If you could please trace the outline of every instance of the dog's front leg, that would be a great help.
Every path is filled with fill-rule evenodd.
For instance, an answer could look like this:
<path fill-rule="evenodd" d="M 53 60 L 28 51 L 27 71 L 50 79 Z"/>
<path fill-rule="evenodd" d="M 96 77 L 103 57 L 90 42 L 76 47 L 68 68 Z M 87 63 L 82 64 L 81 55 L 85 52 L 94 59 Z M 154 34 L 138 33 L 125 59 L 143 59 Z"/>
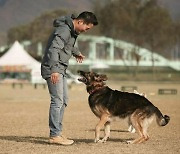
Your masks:
<path fill-rule="evenodd" d="M 103 139 L 101 140 L 104 144 L 106 142 L 109 137 L 110 139 L 110 122 L 109 121 L 105 123 L 105 126 L 104 131 L 105 135 Z"/>
<path fill-rule="evenodd" d="M 101 129 L 105 124 L 108 120 L 108 115 L 107 114 L 103 114 L 100 119 L 99 123 L 96 125 L 95 132 L 95 142 L 94 140 L 95 143 L 100 142 L 102 142 L 102 140 L 100 140 L 100 131 Z"/>

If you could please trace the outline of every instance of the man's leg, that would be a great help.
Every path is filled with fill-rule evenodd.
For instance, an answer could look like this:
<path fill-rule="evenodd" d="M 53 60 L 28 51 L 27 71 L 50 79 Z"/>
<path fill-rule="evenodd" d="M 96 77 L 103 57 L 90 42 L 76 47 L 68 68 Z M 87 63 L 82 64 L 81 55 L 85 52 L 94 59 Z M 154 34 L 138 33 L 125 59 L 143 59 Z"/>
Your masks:
<path fill-rule="evenodd" d="M 63 76 L 63 104 L 60 111 L 60 119 L 59 124 L 60 132 L 62 132 L 62 124 L 64 112 L 66 105 L 67 107 L 68 99 L 68 88 L 66 78 L 67 77 Z"/>
<path fill-rule="evenodd" d="M 62 124 L 60 127 L 59 123 L 60 124 L 62 120 L 60 117 L 60 112 L 63 110 L 61 109 L 63 105 L 63 76 L 64 75 L 60 74 L 60 78 L 58 82 L 59 83 L 54 84 L 53 85 L 50 79 L 51 78 L 47 79 L 47 81 L 48 87 L 51 99 L 51 102 L 49 112 L 49 123 L 50 133 L 50 137 L 59 136 L 60 134 L 61 129 L 62 131 Z M 61 114 L 63 117 L 64 109 L 63 112 Z"/>
<path fill-rule="evenodd" d="M 62 131 L 63 126 L 63 124 L 62 126 L 64 112 L 65 108 L 65 104 L 63 104 L 60 110 L 59 116 L 60 114 L 59 119 L 59 124 L 60 134 L 59 132 L 60 136 Z"/>
<path fill-rule="evenodd" d="M 49 92 L 51 97 L 51 101 L 49 113 L 49 119 L 50 137 L 50 143 L 52 143 L 64 145 L 69 145 L 73 144 L 74 141 L 73 140 L 69 140 L 61 135 L 60 137 L 60 135 L 62 131 L 62 123 L 64 112 L 65 107 L 67 103 L 67 91 L 66 86 L 64 89 L 64 82 L 65 84 L 64 77 L 61 73 L 60 75 L 60 78 L 58 83 L 56 84 L 52 84 L 49 78 L 47 81 L 49 90 Z"/>

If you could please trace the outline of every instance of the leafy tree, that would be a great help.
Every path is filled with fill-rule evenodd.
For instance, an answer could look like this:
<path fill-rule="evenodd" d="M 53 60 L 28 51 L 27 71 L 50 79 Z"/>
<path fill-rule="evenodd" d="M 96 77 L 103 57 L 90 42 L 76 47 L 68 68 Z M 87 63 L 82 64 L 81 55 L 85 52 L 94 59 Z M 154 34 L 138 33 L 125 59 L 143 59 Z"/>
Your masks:
<path fill-rule="evenodd" d="M 96 29 L 94 34 L 96 34 L 123 40 L 136 44 L 138 46 L 149 48 L 152 51 L 158 52 L 164 55 L 166 52 L 167 56 L 170 50 L 172 50 L 172 46 L 178 42 L 179 38 L 177 31 L 178 31 L 178 24 L 174 24 L 170 17 L 169 13 L 164 9 L 157 5 L 157 0 L 149 0 L 151 1 L 143 0 L 106 0 L 104 4 L 100 1 L 94 1 L 94 11 L 99 21 L 99 25 Z M 17 27 L 10 29 L 8 33 L 8 39 L 10 44 L 16 40 L 22 41 L 23 40 L 31 40 L 33 44 L 35 49 L 38 42 L 42 42 L 44 47 L 51 32 L 53 28 L 52 24 L 54 19 L 62 15 L 67 14 L 66 10 L 54 10 L 56 11 L 47 12 L 43 14 L 30 23 L 28 24 Z M 141 58 L 138 53 L 138 47 L 133 51 L 132 58 L 137 60 L 137 65 Z"/>
<path fill-rule="evenodd" d="M 152 53 L 152 68 L 154 73 L 153 74 L 155 73 L 155 69 L 154 64 L 155 64 L 154 53 L 155 51 L 158 52 L 165 50 L 167 46 L 168 45 L 173 42 L 169 41 L 172 39 L 172 28 L 171 30 L 172 25 L 172 21 L 170 16 L 167 10 L 161 8 L 156 5 L 153 4 L 156 4 L 152 1 L 149 1 L 144 7 L 143 13 L 141 15 L 140 21 L 140 25 L 141 33 L 142 33 L 146 44 L 150 49 Z"/>
<path fill-rule="evenodd" d="M 31 41 L 31 44 L 29 48 L 28 46 L 28 51 L 32 56 L 38 60 L 41 60 L 41 56 L 37 54 L 37 45 L 40 41 L 41 42 L 43 46 L 41 47 L 45 47 L 49 36 L 52 31 L 53 27 L 53 20 L 60 16 L 65 15 L 66 13 L 66 11 L 62 10 L 53 10 L 55 11 L 46 12 L 28 24 L 12 28 L 8 31 L 8 41 L 9 43 L 13 43 L 16 40 L 20 41 L 29 40 Z"/>
<path fill-rule="evenodd" d="M 148 43 L 148 44 L 152 50 L 156 51 L 161 48 L 168 44 L 169 41 L 172 35 L 172 21 L 170 16 L 167 10 L 161 8 L 156 6 L 153 6 L 149 4 L 146 5 L 145 8 L 142 14 L 141 15 L 140 22 L 140 26 L 141 32 L 144 38 L 145 38 L 145 42 Z"/>
<path fill-rule="evenodd" d="M 7 34 L 8 39 L 8 43 L 12 43 L 16 40 L 22 41 L 23 40 L 29 40 L 30 38 L 30 33 L 28 31 L 28 26 L 24 25 L 20 26 L 12 28 L 8 31 L 8 36 Z"/>
<path fill-rule="evenodd" d="M 16 40 L 22 41 L 25 40 L 30 40 L 35 44 L 40 41 L 41 42 L 45 44 L 53 28 L 53 26 L 52 24 L 54 19 L 58 17 L 59 16 L 66 14 L 66 11 L 62 10 L 53 10 L 55 11 L 47 12 L 43 14 L 39 17 L 35 19 L 35 20 L 28 24 L 12 28 L 8 31 L 8 42 L 11 43 L 15 41 Z"/>
<path fill-rule="evenodd" d="M 177 51 L 176 55 L 177 53 L 178 55 L 178 49 L 180 49 L 180 21 L 178 21 L 174 23 L 173 28 L 173 32 L 174 36 L 173 34 L 174 37 L 173 42 L 175 45 L 173 49 L 176 48 L 175 50 L 177 50 L 176 53 Z"/>
<path fill-rule="evenodd" d="M 103 35 L 117 39 L 121 39 L 135 44 L 142 47 L 149 48 L 152 52 L 152 61 L 154 67 L 154 61 L 153 52 L 158 52 L 163 54 L 167 51 L 167 47 L 171 47 L 175 44 L 172 41 L 174 36 L 173 31 L 173 22 L 167 10 L 161 7 L 157 4 L 157 0 L 149 0 L 151 1 L 143 0 L 114 0 L 112 1 L 107 1 L 104 6 L 99 4 L 100 8 L 96 8 L 96 12 L 100 21 L 100 31 Z M 132 50 L 132 58 L 136 60 L 138 65 L 138 63 L 141 59 L 138 53 L 138 48 Z"/>

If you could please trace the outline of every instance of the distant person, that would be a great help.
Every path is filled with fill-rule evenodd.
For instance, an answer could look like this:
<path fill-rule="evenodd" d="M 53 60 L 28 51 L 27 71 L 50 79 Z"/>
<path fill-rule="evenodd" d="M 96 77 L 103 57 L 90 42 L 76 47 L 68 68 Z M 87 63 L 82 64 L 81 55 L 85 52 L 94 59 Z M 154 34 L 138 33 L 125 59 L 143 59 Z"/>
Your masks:
<path fill-rule="evenodd" d="M 68 139 L 62 135 L 62 123 L 64 111 L 67 105 L 68 101 L 68 91 L 66 77 L 66 70 L 68 67 L 69 60 L 73 54 L 74 58 L 75 57 L 78 63 L 82 63 L 82 62 L 85 57 L 78 49 L 74 47 L 76 39 L 80 33 L 85 32 L 93 27 L 98 24 L 96 16 L 91 12 L 86 11 L 81 13 L 76 19 L 73 15 L 71 16 L 63 16 L 55 20 L 53 24 L 54 24 L 55 29 L 49 38 L 43 59 L 41 65 L 41 75 L 47 82 L 48 87 L 51 100 L 49 112 L 49 119 L 50 137 L 49 142 L 52 143 L 64 145 L 71 145 L 75 141 Z"/>

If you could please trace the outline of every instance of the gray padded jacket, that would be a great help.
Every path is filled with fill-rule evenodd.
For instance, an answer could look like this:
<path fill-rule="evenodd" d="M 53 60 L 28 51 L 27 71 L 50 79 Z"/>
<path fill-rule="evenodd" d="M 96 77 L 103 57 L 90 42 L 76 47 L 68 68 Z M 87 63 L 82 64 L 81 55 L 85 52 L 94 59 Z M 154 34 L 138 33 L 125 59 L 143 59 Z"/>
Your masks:
<path fill-rule="evenodd" d="M 74 30 L 73 19 L 74 19 L 73 16 L 64 16 L 54 20 L 53 26 L 54 24 L 55 29 L 49 38 L 42 61 L 41 66 L 41 74 L 44 79 L 45 79 L 49 78 L 52 73 L 57 72 L 63 74 L 64 76 L 69 63 L 69 60 L 73 54 L 75 56 L 80 54 L 79 50 L 75 47 L 74 46 L 77 36 L 78 36 Z"/>

